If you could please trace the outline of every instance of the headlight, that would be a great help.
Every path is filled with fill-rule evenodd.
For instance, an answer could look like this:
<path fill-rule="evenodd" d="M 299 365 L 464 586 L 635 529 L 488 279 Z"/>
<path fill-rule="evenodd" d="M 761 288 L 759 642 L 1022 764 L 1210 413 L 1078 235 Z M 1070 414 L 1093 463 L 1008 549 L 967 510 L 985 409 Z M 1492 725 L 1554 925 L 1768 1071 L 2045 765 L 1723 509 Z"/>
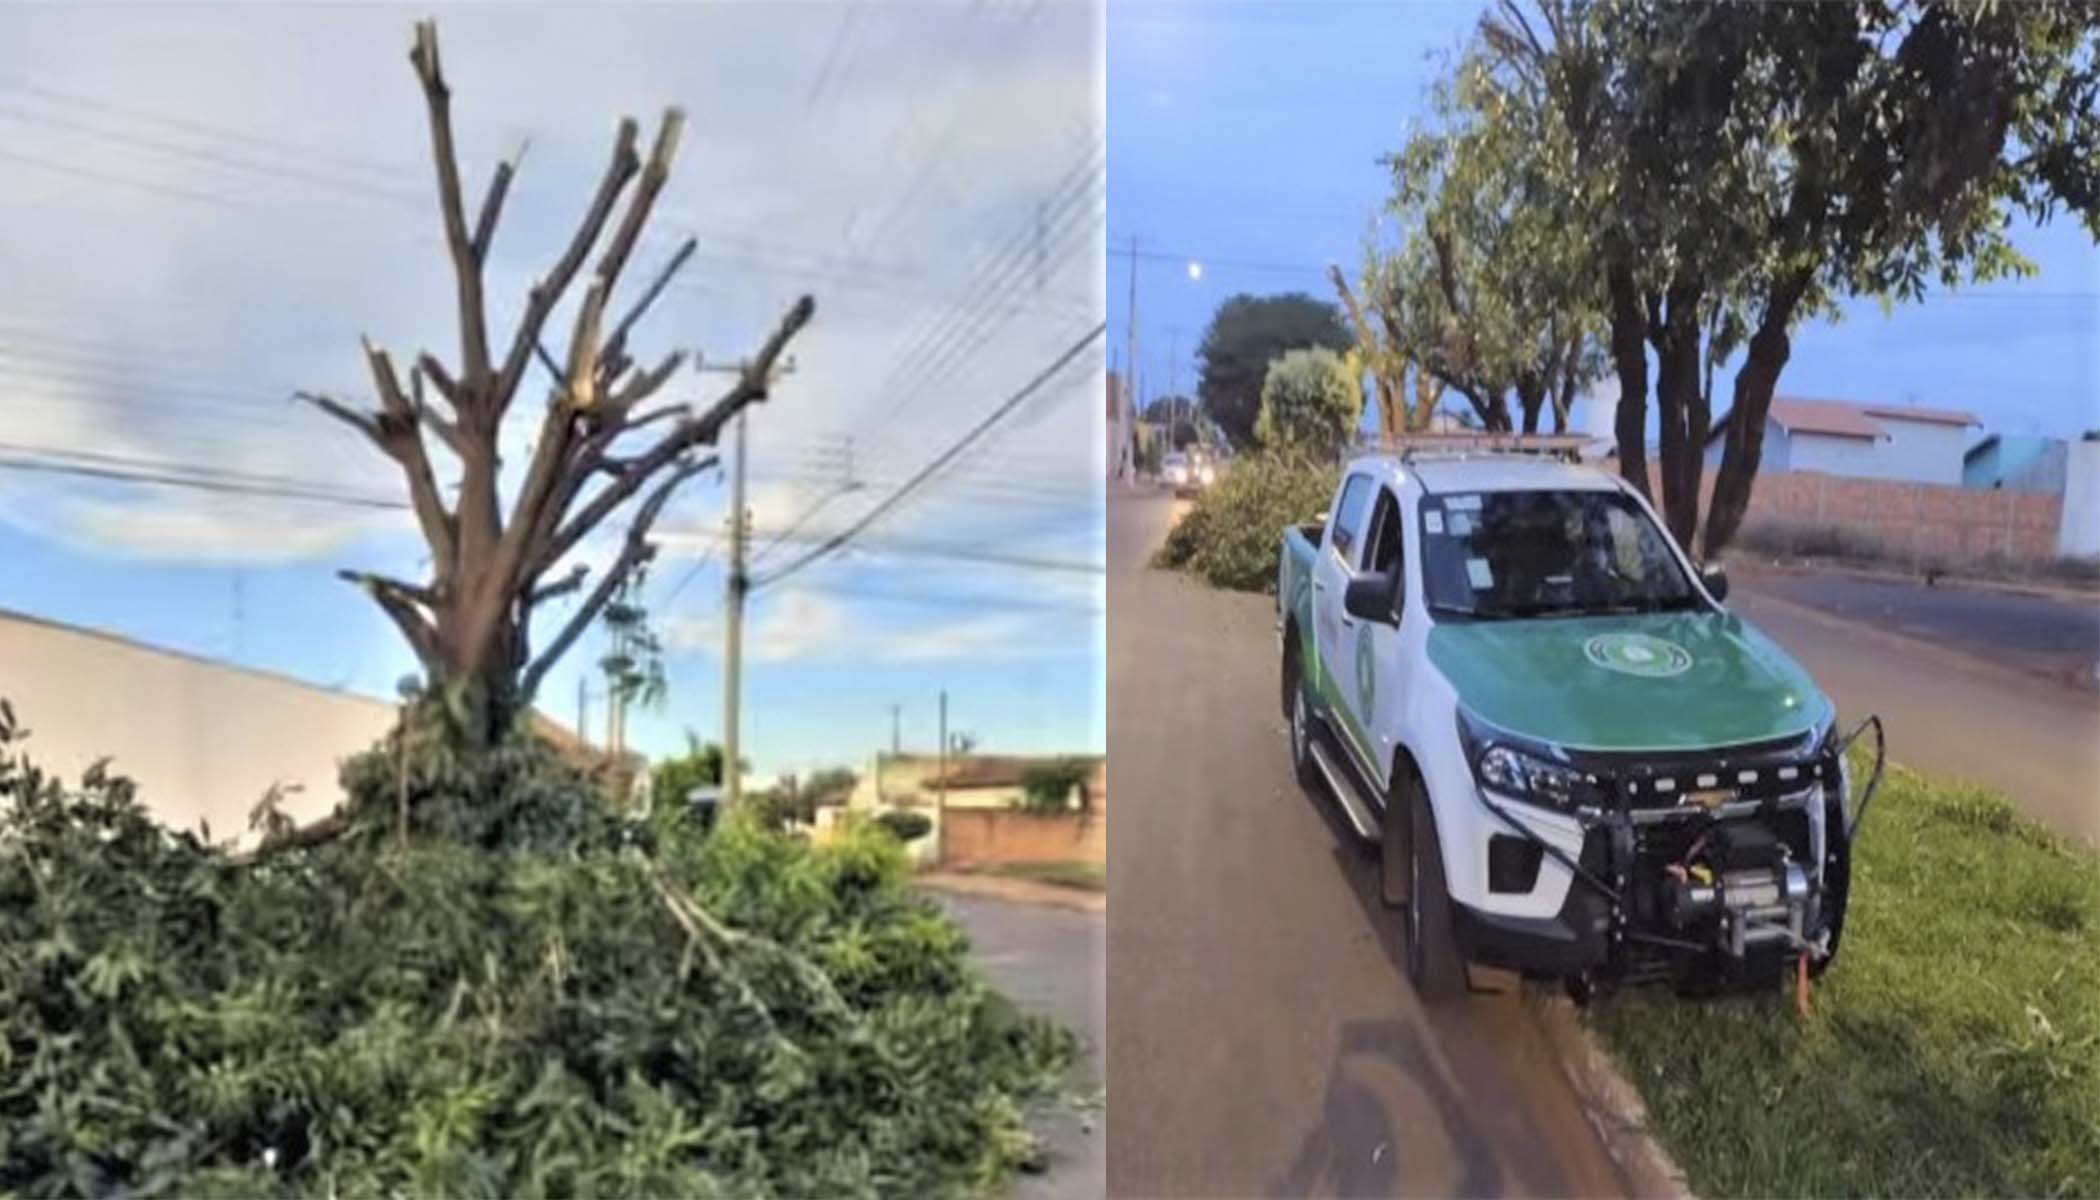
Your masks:
<path fill-rule="evenodd" d="M 1553 759 L 1554 748 L 1514 736 L 1485 724 L 1460 708 L 1457 723 L 1462 747 L 1479 786 L 1511 797 L 1568 810 L 1596 800 L 1599 788 L 1588 773 Z"/>
<path fill-rule="evenodd" d="M 1200 481 L 1206 485 L 1212 483 L 1214 478 L 1214 473 L 1212 468 L 1207 466 L 1200 469 L 1199 474 Z"/>
<path fill-rule="evenodd" d="M 1483 785 L 1502 793 L 1570 809 L 1582 801 L 1587 777 L 1581 772 L 1528 755 L 1505 746 L 1492 746 L 1476 761 L 1476 775 Z"/>

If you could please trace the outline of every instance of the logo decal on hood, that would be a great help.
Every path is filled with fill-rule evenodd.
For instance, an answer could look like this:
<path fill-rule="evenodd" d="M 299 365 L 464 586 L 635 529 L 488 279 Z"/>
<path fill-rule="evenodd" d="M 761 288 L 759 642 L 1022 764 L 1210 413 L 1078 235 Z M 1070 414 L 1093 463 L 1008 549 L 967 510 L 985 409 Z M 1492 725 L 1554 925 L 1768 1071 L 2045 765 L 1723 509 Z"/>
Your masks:
<path fill-rule="evenodd" d="M 1673 642 L 1642 633 L 1609 633 L 1591 637 L 1584 644 L 1585 657 L 1595 666 L 1631 675 L 1655 678 L 1679 675 L 1690 668 L 1692 660 L 1688 651 Z"/>

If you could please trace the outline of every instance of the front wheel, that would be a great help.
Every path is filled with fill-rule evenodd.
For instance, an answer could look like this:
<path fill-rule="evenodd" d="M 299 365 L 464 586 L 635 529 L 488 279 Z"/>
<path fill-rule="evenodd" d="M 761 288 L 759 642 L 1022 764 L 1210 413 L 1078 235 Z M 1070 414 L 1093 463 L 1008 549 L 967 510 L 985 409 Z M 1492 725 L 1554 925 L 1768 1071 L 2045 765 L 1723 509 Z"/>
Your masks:
<path fill-rule="evenodd" d="M 1442 855 L 1433 811 L 1421 781 L 1410 772 L 1399 776 L 1387 816 L 1389 825 L 1407 824 L 1405 934 L 1407 972 L 1420 1000 L 1431 1005 L 1448 1001 L 1464 991 L 1465 970 L 1456 947 Z"/>

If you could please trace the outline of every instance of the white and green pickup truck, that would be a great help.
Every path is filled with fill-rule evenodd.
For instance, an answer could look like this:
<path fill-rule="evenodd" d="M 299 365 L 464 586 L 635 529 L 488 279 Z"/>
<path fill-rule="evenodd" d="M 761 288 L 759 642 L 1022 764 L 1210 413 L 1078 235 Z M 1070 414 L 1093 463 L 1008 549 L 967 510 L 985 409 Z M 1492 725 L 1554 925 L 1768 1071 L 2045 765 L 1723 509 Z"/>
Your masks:
<path fill-rule="evenodd" d="M 1408 974 L 1427 997 L 1455 994 L 1473 962 L 1564 980 L 1579 998 L 1601 984 L 1669 979 L 1685 990 L 1768 984 L 1820 972 L 1835 956 L 1846 910 L 1854 810 L 1833 703 L 1783 650 L 1722 604 L 1728 591 L 1720 569 L 1698 570 L 1669 536 L 1644 498 L 1615 476 L 1548 459 L 1504 453 L 1366 457 L 1351 463 L 1321 521 L 1284 531 L 1278 590 L 1282 701 L 1300 781 L 1330 791 L 1356 835 L 1379 847 L 1385 903 L 1404 907 Z"/>

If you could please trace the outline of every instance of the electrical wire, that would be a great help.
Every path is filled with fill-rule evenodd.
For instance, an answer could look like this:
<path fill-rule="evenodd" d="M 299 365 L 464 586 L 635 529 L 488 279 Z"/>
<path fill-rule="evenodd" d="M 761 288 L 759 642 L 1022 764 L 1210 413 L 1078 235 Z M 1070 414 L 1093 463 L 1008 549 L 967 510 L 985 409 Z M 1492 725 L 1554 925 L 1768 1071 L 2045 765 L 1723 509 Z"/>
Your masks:
<path fill-rule="evenodd" d="M 944 466 L 990 429 L 1031 397 L 1075 359 L 1104 335 L 1106 326 L 1104 322 L 1098 324 L 943 452 L 939 454 L 909 480 L 843 530 L 829 537 L 785 566 L 751 581 L 754 590 L 778 581 L 840 549 L 906 499 Z"/>

